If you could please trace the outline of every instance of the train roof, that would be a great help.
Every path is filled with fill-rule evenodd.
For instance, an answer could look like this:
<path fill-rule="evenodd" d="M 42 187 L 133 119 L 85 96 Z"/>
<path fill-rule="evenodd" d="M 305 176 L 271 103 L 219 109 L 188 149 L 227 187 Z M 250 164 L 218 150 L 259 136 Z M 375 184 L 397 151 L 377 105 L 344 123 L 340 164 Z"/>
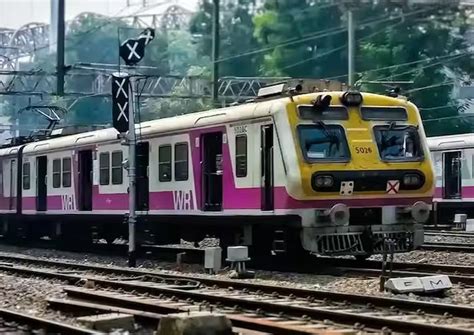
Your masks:
<path fill-rule="evenodd" d="M 277 99 L 280 101 L 265 101 L 257 103 L 251 103 L 199 112 L 148 121 L 136 125 L 136 130 L 141 136 L 146 137 L 154 134 L 174 132 L 199 127 L 203 127 L 232 122 L 236 122 L 247 119 L 264 117 L 272 114 L 277 110 L 270 107 L 276 102 L 281 104 L 284 99 Z M 103 129 L 60 137 L 54 137 L 44 140 L 37 141 L 26 144 L 23 153 L 42 152 L 62 149 L 73 148 L 78 145 L 93 145 L 117 140 L 118 136 L 118 132 L 113 128 Z M 16 153 L 19 145 L 0 149 L 0 156 L 12 155 Z"/>
<path fill-rule="evenodd" d="M 474 133 L 467 133 L 465 134 L 461 134 L 442 136 L 434 137 L 430 137 L 427 139 L 430 150 L 433 151 L 451 149 L 457 149 L 461 148 L 474 147 Z"/>
<path fill-rule="evenodd" d="M 253 102 L 222 108 L 193 113 L 148 121 L 136 125 L 137 133 L 146 138 L 152 135 L 159 134 L 163 134 L 201 127 L 207 127 L 219 124 L 237 122 L 245 120 L 270 116 L 279 110 L 278 106 L 288 103 L 291 101 L 288 96 L 267 100 L 257 100 Z M 84 146 L 115 141 L 118 139 L 118 133 L 113 127 L 104 129 L 64 136 L 51 138 L 37 141 L 26 144 L 23 152 L 24 154 L 33 153 L 72 149 L 78 145 Z M 386 100 L 388 105 L 406 105 L 411 103 L 401 98 L 395 98 L 377 94 L 369 93 L 362 93 L 364 98 L 375 97 L 382 97 Z M 317 94 L 335 94 L 340 95 L 343 91 L 333 91 L 331 92 L 319 92 L 297 95 L 292 98 L 297 102 L 300 100 L 308 100 L 308 97 L 313 97 Z M 14 146 L 0 149 L 0 156 L 8 156 L 16 153 L 19 146 Z"/>

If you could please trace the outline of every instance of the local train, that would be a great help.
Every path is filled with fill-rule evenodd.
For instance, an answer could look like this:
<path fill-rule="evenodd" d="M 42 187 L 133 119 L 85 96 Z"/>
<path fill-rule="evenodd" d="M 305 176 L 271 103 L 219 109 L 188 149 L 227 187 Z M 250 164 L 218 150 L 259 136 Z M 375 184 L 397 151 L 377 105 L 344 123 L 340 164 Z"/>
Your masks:
<path fill-rule="evenodd" d="M 428 138 L 428 142 L 435 168 L 436 187 L 433 203 L 433 223 L 444 225 L 452 223 L 454 219 L 455 214 L 466 214 L 470 218 L 474 218 L 474 134 L 461 134 L 435 137 Z"/>
<path fill-rule="evenodd" d="M 310 85 L 300 85 L 292 89 L 282 84 L 264 88 L 256 99 L 238 105 L 145 122 L 135 125 L 139 139 L 137 150 L 137 177 L 138 239 L 143 242 L 157 244 L 177 242 L 181 238 L 190 241 L 198 241 L 207 236 L 219 237 L 222 245 L 249 245 L 252 253 L 281 254 L 301 250 L 320 255 L 351 255 L 363 258 L 382 251 L 384 238 L 396 241 L 395 252 L 409 251 L 423 243 L 423 223 L 429 218 L 433 192 L 433 169 L 420 115 L 415 105 L 403 98 L 346 90 L 319 91 Z M 126 165 L 128 150 L 123 146 L 116 130 L 110 128 L 64 136 L 57 136 L 0 149 L 0 201 L 1 233 L 6 236 L 29 238 L 49 237 L 67 243 L 87 243 L 95 236 L 110 242 L 119 237 L 127 238 L 128 184 Z"/>

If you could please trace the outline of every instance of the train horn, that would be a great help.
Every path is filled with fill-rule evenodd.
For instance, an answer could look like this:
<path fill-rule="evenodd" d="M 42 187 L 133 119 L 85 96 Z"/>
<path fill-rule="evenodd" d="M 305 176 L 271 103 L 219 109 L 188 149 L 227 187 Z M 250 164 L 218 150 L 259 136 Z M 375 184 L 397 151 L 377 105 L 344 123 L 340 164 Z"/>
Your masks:
<path fill-rule="evenodd" d="M 414 220 L 419 223 L 423 223 L 425 222 L 429 219 L 430 213 L 430 206 L 424 202 L 422 201 L 417 201 L 410 209 L 411 215 Z"/>
<path fill-rule="evenodd" d="M 332 223 L 336 225 L 346 225 L 349 221 L 350 216 L 349 209 L 346 205 L 339 203 L 334 205 L 330 210 L 329 208 L 328 215 L 329 216 L 331 223 Z"/>

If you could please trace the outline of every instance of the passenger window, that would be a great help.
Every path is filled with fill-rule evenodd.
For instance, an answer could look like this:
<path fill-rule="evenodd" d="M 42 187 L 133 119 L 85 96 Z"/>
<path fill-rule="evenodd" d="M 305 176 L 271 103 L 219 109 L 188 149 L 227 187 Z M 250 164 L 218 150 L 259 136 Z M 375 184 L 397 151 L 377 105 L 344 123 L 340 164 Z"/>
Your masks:
<path fill-rule="evenodd" d="M 175 145 L 175 180 L 178 181 L 183 181 L 188 180 L 188 147 L 187 143 L 179 143 Z"/>
<path fill-rule="evenodd" d="M 239 177 L 246 177 L 247 175 L 247 136 L 245 135 L 237 135 L 236 138 L 235 161 L 236 159 L 236 176 Z"/>
<path fill-rule="evenodd" d="M 53 162 L 53 188 L 59 188 L 61 185 L 61 160 L 59 159 L 54 159 Z"/>
<path fill-rule="evenodd" d="M 65 187 L 70 187 L 71 185 L 71 158 L 63 158 L 62 163 L 62 186 Z"/>
<path fill-rule="evenodd" d="M 108 185 L 110 182 L 110 156 L 109 152 L 103 152 L 105 153 L 100 153 L 99 160 L 99 181 L 100 185 Z"/>
<path fill-rule="evenodd" d="M 26 190 L 30 189 L 30 164 L 29 162 L 25 162 L 24 164 L 23 162 L 23 189 Z"/>
<path fill-rule="evenodd" d="M 117 184 L 122 184 L 123 182 L 123 175 L 122 164 L 123 156 L 122 151 L 114 151 L 116 152 L 112 152 L 112 184 L 116 185 Z"/>
<path fill-rule="evenodd" d="M 171 145 L 165 145 L 159 147 L 159 181 L 162 182 L 167 182 L 171 181 L 172 177 L 171 168 Z"/>

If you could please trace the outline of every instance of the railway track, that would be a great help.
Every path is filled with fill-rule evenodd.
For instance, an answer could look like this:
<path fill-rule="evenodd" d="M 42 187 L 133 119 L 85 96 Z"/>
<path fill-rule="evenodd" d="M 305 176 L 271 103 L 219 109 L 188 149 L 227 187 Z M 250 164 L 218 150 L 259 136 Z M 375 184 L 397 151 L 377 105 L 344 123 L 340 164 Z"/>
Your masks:
<path fill-rule="evenodd" d="M 455 237 L 470 238 L 474 238 L 474 232 L 458 231 L 460 232 L 454 231 L 425 231 L 424 235 L 427 236 L 442 236 Z"/>
<path fill-rule="evenodd" d="M 435 274 L 445 274 L 450 276 L 451 280 L 455 283 L 461 283 L 469 285 L 474 285 L 474 266 L 468 266 L 437 264 L 433 264 L 406 262 L 393 262 L 393 276 L 425 276 Z M 68 268 L 68 269 L 129 276 L 140 275 L 156 275 L 155 272 L 144 270 L 137 271 L 129 268 L 109 266 L 103 266 L 91 264 L 75 263 L 67 261 L 62 261 L 31 257 L 22 255 L 16 255 L 0 253 L 0 261 L 27 264 L 36 264 L 48 267 Z M 363 261 L 356 261 L 352 259 L 341 259 L 323 258 L 318 260 L 320 264 L 313 263 L 319 267 L 319 272 L 312 270 L 307 273 L 334 274 L 340 276 L 341 272 L 373 276 L 379 276 L 381 271 L 382 262 L 369 260 Z M 189 279 L 192 277 L 186 276 L 181 276 L 185 279 Z M 163 274 L 159 276 L 168 277 Z M 295 270 L 302 270 L 297 268 Z"/>
<path fill-rule="evenodd" d="M 27 334 L 44 332 L 48 334 L 54 333 L 55 334 L 75 335 L 98 334 L 98 332 L 84 328 L 72 326 L 70 324 L 53 321 L 46 319 L 37 317 L 23 313 L 17 312 L 11 310 L 0 308 L 0 333 L 9 334 Z"/>
<path fill-rule="evenodd" d="M 471 334 L 474 327 L 474 308 L 466 306 L 442 304 L 421 301 L 310 290 L 266 285 L 240 281 L 222 280 L 208 277 L 184 276 L 169 275 L 121 268 L 34 259 L 30 257 L 17 257 L 1 255 L 0 260 L 12 262 L 0 264 L 0 271 L 32 276 L 60 279 L 69 284 L 88 283 L 94 288 L 65 287 L 68 299 L 50 300 L 51 307 L 61 309 L 129 312 L 139 318 L 158 320 L 163 314 L 180 311 L 197 310 L 211 310 L 227 313 L 234 326 L 257 331 L 272 332 L 276 334 L 312 334 L 323 331 L 344 331 L 348 329 L 358 329 L 373 330 L 390 329 L 396 331 L 411 331 L 421 334 L 446 333 L 453 334 Z"/>
<path fill-rule="evenodd" d="M 458 252 L 467 253 L 474 253 L 474 244 L 470 243 L 459 243 L 433 242 L 429 242 L 431 243 L 426 243 L 422 245 L 419 249 L 421 250 L 438 251 Z"/>

